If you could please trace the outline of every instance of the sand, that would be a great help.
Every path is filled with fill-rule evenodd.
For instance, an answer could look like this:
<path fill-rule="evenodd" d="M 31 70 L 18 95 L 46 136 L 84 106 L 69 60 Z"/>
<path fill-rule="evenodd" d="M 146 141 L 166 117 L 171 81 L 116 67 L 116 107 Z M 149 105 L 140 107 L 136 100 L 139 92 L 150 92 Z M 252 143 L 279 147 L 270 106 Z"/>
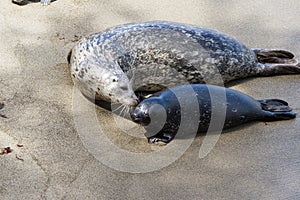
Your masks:
<path fill-rule="evenodd" d="M 0 199 L 234 199 L 300 199 L 300 122 L 299 117 L 293 120 L 268 123 L 253 123 L 240 127 L 220 136 L 216 144 L 206 157 L 199 159 L 199 150 L 205 136 L 196 137 L 191 146 L 186 149 L 180 149 L 181 155 L 167 154 L 159 160 L 152 153 L 165 148 L 148 145 L 141 134 L 142 130 L 127 120 L 117 118 L 108 112 L 79 97 L 74 98 L 73 86 L 66 58 L 70 49 L 80 37 L 119 24 L 155 20 L 166 20 L 194 24 L 228 33 L 251 47 L 289 49 L 300 59 L 300 20 L 298 0 L 284 1 L 245 1 L 198 1 L 192 0 L 182 1 L 176 0 L 156 1 L 150 0 L 136 1 L 58 0 L 44 8 L 37 2 L 22 7 L 12 4 L 10 0 L 2 0 L 0 6 L 0 101 L 5 102 L 5 107 L 0 113 L 6 115 L 8 119 L 0 118 L 0 149 L 9 146 L 14 151 L 8 154 L 0 155 Z M 289 102 L 296 112 L 300 112 L 300 75 L 287 76 L 265 77 L 245 80 L 231 86 L 258 99 L 271 98 L 280 98 Z M 102 145 L 98 145 L 99 140 L 91 137 L 90 133 L 98 128 L 83 114 L 91 107 L 93 116 L 108 140 Z M 172 160 L 160 169 L 159 165 L 170 159 Z M 122 149 L 126 152 L 119 155 L 115 150 Z M 106 144 L 113 144 L 116 149 L 111 149 Z M 135 160 L 125 156 L 128 152 Z M 85 105 L 90 106 L 85 110 L 81 110 Z M 140 155 L 145 156 L 146 160 L 140 159 Z M 153 168 L 148 169 L 149 163 Z M 85 139 L 92 143 L 87 144 Z"/>

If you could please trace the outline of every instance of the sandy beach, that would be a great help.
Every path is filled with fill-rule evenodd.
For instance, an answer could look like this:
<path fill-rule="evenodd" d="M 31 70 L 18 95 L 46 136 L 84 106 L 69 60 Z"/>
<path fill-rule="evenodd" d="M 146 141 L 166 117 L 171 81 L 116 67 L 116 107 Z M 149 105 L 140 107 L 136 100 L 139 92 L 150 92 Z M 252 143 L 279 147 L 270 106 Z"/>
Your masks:
<path fill-rule="evenodd" d="M 240 0 L 222 1 L 168 0 L 164 1 L 144 0 L 140 1 L 126 0 L 121 1 L 79 0 L 58 0 L 47 6 L 42 6 L 38 3 L 33 3 L 23 6 L 14 5 L 10 0 L 2 0 L 0 6 L 0 101 L 6 105 L 0 112 L 0 148 L 11 147 L 12 153 L 0 155 L 0 199 L 184 199 L 300 199 L 300 118 L 285 121 L 252 123 L 235 128 L 221 135 L 207 156 L 199 158 L 199 150 L 206 136 L 197 136 L 188 147 L 177 154 L 169 153 L 159 160 L 151 153 L 161 151 L 164 147 L 149 145 L 142 134 L 143 130 L 128 120 L 117 117 L 110 112 L 88 101 L 77 93 L 74 89 L 67 61 L 68 52 L 81 37 L 121 24 L 157 20 L 163 20 L 193 24 L 227 33 L 253 48 L 285 49 L 292 52 L 300 60 L 300 17 L 299 12 L 300 2 L 295 0 L 287 1 L 252 1 Z M 282 75 L 284 76 L 250 78 L 232 83 L 230 87 L 245 93 L 257 99 L 278 98 L 287 101 L 296 113 L 300 113 L 300 75 Z M 92 136 L 91 132 L 100 129 L 105 136 L 100 135 Z M 177 141 L 170 149 L 178 147 L 183 141 Z M 120 149 L 121 154 L 111 149 L 109 145 Z"/>

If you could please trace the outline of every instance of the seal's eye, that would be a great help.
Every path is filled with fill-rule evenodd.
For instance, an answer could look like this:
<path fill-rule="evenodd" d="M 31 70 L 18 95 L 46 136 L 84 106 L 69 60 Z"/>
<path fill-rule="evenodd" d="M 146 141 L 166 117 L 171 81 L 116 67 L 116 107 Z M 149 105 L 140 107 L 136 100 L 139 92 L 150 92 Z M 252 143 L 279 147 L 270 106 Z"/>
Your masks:
<path fill-rule="evenodd" d="M 116 76 L 112 76 L 114 77 L 111 77 L 112 82 L 118 82 L 118 78 Z"/>

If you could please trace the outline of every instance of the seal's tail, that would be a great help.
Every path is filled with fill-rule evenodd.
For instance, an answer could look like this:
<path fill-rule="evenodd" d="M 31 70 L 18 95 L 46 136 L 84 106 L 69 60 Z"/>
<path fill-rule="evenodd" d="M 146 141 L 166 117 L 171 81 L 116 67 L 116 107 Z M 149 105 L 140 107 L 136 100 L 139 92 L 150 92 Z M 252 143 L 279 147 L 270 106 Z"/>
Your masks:
<path fill-rule="evenodd" d="M 262 100 L 258 100 L 258 101 L 261 105 L 262 109 L 267 111 L 274 112 L 287 112 L 292 111 L 292 108 L 289 107 L 287 102 L 283 100 L 279 99 L 266 99 Z"/>
<path fill-rule="evenodd" d="M 284 50 L 280 50 L 264 49 L 252 49 L 255 53 L 259 62 L 264 63 L 284 64 L 290 63 L 292 61 L 293 63 L 294 54 L 288 51 Z"/>
<path fill-rule="evenodd" d="M 261 49 L 251 49 L 255 52 L 258 61 L 261 66 L 258 75 L 266 76 L 284 74 L 300 74 L 300 61 L 294 58 L 294 54 L 288 51 L 284 50 Z"/>
<path fill-rule="evenodd" d="M 268 121 L 287 120 L 292 119 L 296 117 L 296 113 L 295 112 L 291 112 L 292 110 L 292 108 L 288 106 L 288 103 L 282 100 L 278 99 L 267 99 L 263 100 L 258 100 L 258 101 L 261 105 L 262 109 L 264 112 L 263 121 Z"/>
<path fill-rule="evenodd" d="M 294 119 L 295 118 L 297 113 L 293 112 L 269 112 L 269 114 L 264 117 L 264 121 L 271 121 L 286 120 Z"/>

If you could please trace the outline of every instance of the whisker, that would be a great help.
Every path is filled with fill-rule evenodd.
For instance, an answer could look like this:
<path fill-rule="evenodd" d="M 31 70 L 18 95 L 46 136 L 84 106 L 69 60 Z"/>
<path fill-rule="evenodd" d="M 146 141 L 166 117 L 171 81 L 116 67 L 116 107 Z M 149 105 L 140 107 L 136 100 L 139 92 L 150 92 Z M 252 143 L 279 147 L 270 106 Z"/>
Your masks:
<path fill-rule="evenodd" d="M 125 113 L 126 116 L 123 117 L 126 118 L 129 116 L 130 107 L 128 106 L 126 106 Z"/>
<path fill-rule="evenodd" d="M 125 105 L 120 104 L 122 105 L 120 105 L 116 108 L 112 110 L 112 112 L 116 112 L 117 111 Z M 119 104 L 114 104 L 117 105 Z"/>
<path fill-rule="evenodd" d="M 119 116 L 120 116 L 126 119 L 129 119 L 129 110 L 130 110 L 129 106 L 125 105 L 124 106 L 122 110 L 121 109 Z"/>
<path fill-rule="evenodd" d="M 121 117 L 125 118 L 126 112 L 126 106 L 125 104 L 120 114 Z"/>
<path fill-rule="evenodd" d="M 130 114 L 130 106 L 127 106 L 126 109 L 126 115 L 127 113 L 126 118 L 127 119 L 131 119 Z"/>

